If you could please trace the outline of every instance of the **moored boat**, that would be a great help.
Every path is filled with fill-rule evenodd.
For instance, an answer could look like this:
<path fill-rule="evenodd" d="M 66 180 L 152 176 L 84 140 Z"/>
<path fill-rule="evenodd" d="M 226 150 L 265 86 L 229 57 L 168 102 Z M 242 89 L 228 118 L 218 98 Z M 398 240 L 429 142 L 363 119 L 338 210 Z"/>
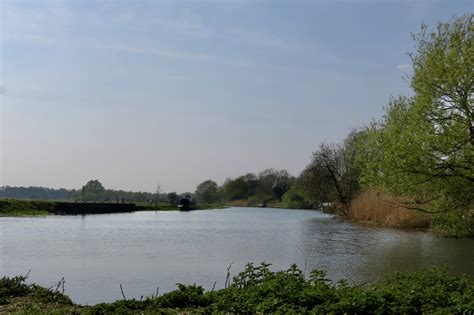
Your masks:
<path fill-rule="evenodd" d="M 192 200 L 190 195 L 186 195 L 186 197 L 185 198 L 181 198 L 178 204 L 178 210 L 183 211 L 197 210 L 196 209 L 196 203 Z"/>

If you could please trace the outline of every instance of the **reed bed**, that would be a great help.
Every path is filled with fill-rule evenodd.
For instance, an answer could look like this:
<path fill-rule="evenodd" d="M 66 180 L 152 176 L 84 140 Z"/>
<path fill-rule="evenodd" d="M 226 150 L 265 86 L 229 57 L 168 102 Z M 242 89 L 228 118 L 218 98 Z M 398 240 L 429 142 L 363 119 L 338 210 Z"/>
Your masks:
<path fill-rule="evenodd" d="M 403 228 L 430 228 L 432 223 L 432 217 L 428 214 L 414 210 L 410 210 L 396 204 L 403 202 L 403 198 L 391 196 L 382 192 L 374 191 L 365 191 L 352 200 L 347 216 L 351 220 L 355 221 L 368 222 L 388 227 Z"/>

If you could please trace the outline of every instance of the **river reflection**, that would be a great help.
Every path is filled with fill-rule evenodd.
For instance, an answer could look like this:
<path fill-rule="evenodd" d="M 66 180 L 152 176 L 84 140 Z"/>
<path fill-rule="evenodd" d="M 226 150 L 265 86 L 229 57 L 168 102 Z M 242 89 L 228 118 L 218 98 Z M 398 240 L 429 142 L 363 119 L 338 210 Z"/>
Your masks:
<path fill-rule="evenodd" d="M 174 289 L 176 283 L 198 283 L 209 289 L 217 281 L 216 287 L 223 287 L 227 266 L 233 262 L 232 270 L 234 275 L 248 262 L 271 262 L 273 269 L 284 269 L 294 262 L 307 272 L 313 269 L 327 270 L 329 278 L 336 280 L 344 278 L 358 284 L 377 280 L 394 271 L 418 269 L 432 265 L 445 264 L 455 273 L 468 273 L 474 276 L 474 240 L 460 240 L 440 238 L 428 233 L 403 231 L 364 226 L 339 220 L 317 211 L 273 209 L 232 208 L 230 209 L 183 212 L 143 212 L 109 215 L 73 216 L 52 216 L 41 218 L 0 218 L 0 275 L 17 275 L 32 270 L 30 280 L 49 287 L 64 275 L 66 282 L 66 291 L 76 302 L 92 304 L 121 298 L 119 285 L 123 284 L 127 297 L 137 297 L 154 293 L 158 285 L 162 293 Z"/>

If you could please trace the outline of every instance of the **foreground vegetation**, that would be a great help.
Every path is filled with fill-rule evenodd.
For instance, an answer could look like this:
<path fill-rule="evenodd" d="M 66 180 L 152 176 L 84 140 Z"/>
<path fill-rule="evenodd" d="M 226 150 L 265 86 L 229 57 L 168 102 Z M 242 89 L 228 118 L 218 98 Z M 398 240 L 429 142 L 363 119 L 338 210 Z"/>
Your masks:
<path fill-rule="evenodd" d="M 46 289 L 34 284 L 27 286 L 25 276 L 0 279 L 0 313 L 5 314 L 127 314 L 171 314 L 187 312 L 192 313 L 269 313 L 356 314 L 408 314 L 427 313 L 450 314 L 470 314 L 474 312 L 474 281 L 464 276 L 450 276 L 443 268 L 435 268 L 409 273 L 396 273 L 379 283 L 363 286 L 351 286 L 345 281 L 333 282 L 327 279 L 324 272 L 315 269 L 307 278 L 295 265 L 286 270 L 278 272 L 271 272 L 267 263 L 256 266 L 248 264 L 245 270 L 231 280 L 227 279 L 225 289 L 206 291 L 198 285 L 179 285 L 177 290 L 161 295 L 153 295 L 140 300 L 122 300 L 111 303 L 104 303 L 93 306 L 75 305 L 64 293 L 64 280 L 59 281 L 55 287 Z"/>

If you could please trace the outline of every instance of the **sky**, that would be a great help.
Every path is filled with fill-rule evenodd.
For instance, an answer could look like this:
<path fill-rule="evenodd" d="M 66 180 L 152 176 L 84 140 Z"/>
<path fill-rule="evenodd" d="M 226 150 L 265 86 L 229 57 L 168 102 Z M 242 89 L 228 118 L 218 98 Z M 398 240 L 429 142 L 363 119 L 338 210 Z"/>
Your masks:
<path fill-rule="evenodd" d="M 410 95 L 409 78 L 411 68 L 408 53 L 415 47 L 410 34 L 418 31 L 423 22 L 433 26 L 438 21 L 474 12 L 474 1 L 328 1 L 104 1 L 81 0 L 71 1 L 0 1 L 0 185 L 78 188 L 91 179 L 99 179 L 106 188 L 153 192 L 159 183 L 165 192 L 193 191 L 200 182 L 211 178 L 220 184 L 227 178 L 271 168 L 284 169 L 297 176 L 310 161 L 311 155 L 322 142 L 339 142 L 350 132 L 380 117 L 391 96 Z"/>

